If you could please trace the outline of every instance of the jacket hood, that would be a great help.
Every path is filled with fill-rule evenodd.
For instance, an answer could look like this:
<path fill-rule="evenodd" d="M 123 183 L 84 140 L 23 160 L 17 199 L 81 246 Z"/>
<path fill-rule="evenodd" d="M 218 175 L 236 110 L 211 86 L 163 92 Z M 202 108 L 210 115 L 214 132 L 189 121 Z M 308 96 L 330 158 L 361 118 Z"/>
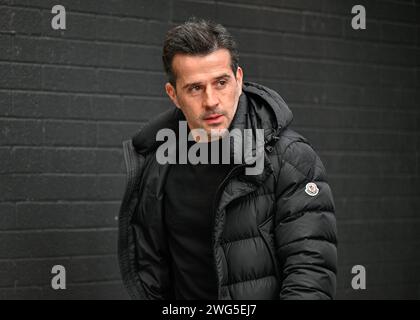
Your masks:
<path fill-rule="evenodd" d="M 259 84 L 250 82 L 244 82 L 241 95 L 239 99 L 237 110 L 230 126 L 229 130 L 236 129 L 264 129 L 264 139 L 266 144 L 269 145 L 276 141 L 281 132 L 290 125 L 293 119 L 293 114 L 283 99 L 278 93 L 271 89 Z M 163 141 L 156 141 L 156 135 L 160 129 L 171 129 L 178 133 L 179 121 L 185 121 L 186 119 L 181 110 L 175 107 L 160 114 L 151 120 L 133 137 L 132 142 L 137 152 L 141 154 L 145 154 L 156 150 Z"/>

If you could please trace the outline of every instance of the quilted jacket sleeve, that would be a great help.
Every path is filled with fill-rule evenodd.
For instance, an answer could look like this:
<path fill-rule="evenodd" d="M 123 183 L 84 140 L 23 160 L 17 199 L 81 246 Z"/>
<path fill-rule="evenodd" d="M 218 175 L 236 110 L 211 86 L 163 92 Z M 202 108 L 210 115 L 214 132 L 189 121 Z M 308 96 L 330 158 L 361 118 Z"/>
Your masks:
<path fill-rule="evenodd" d="M 282 283 L 280 295 L 280 299 L 333 299 L 335 295 L 337 264 L 337 235 L 334 203 L 332 193 L 327 181 L 325 169 L 319 157 L 308 143 L 300 141 L 290 143 L 283 154 L 282 165 L 277 183 L 275 225 L 275 231 L 276 253 L 282 278 Z"/>
<path fill-rule="evenodd" d="M 135 151 L 131 141 L 125 141 L 124 146 L 124 155 L 127 171 L 127 185 L 123 200 L 120 208 L 119 221 L 118 255 L 123 283 L 132 299 L 149 300 L 155 300 L 174 299 L 170 278 L 166 243 L 158 214 L 157 206 L 158 202 L 144 190 L 148 187 L 152 189 L 150 181 L 143 176 L 143 172 L 150 169 L 150 161 Z M 146 214 L 152 212 L 156 214 Z"/>

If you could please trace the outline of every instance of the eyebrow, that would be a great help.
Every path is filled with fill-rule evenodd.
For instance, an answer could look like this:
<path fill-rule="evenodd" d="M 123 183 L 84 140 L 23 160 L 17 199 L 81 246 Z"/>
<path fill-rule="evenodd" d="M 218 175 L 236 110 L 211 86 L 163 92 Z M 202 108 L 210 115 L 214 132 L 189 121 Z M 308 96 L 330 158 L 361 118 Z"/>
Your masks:
<path fill-rule="evenodd" d="M 225 78 L 229 78 L 227 79 L 231 78 L 231 75 L 230 75 L 226 73 L 224 74 L 223 74 L 214 78 L 213 80 L 219 80 Z M 191 83 L 188 83 L 183 86 L 182 89 L 185 89 L 192 86 L 196 85 L 200 85 L 203 83 L 201 82 L 195 82 Z"/>

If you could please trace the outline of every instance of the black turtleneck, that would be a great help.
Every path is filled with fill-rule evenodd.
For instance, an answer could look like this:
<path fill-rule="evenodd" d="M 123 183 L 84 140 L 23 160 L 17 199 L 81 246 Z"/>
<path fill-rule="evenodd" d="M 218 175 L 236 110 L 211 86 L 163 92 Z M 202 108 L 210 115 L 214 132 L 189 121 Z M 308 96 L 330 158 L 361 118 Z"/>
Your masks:
<path fill-rule="evenodd" d="M 171 164 L 165 186 L 165 222 L 168 233 L 169 248 L 172 259 L 172 270 L 174 277 L 175 299 L 202 300 L 217 299 L 217 283 L 212 241 L 214 217 L 213 207 L 215 200 L 216 191 L 229 171 L 233 168 L 233 165 L 223 164 L 211 164 L 211 145 L 217 144 L 221 145 L 221 140 L 205 143 L 208 147 L 208 164 Z M 188 142 L 188 150 L 192 146 L 197 142 Z M 219 163 L 221 163 L 221 152 L 219 152 Z"/>

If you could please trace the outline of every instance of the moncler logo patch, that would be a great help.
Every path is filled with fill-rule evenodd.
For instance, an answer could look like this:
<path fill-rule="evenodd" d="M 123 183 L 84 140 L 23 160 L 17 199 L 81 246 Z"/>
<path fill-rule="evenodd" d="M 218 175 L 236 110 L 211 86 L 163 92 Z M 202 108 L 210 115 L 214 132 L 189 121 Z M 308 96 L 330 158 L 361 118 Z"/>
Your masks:
<path fill-rule="evenodd" d="M 312 182 L 308 182 L 305 187 L 305 191 L 308 195 L 312 196 L 316 196 L 318 194 L 319 190 L 316 184 Z"/>

